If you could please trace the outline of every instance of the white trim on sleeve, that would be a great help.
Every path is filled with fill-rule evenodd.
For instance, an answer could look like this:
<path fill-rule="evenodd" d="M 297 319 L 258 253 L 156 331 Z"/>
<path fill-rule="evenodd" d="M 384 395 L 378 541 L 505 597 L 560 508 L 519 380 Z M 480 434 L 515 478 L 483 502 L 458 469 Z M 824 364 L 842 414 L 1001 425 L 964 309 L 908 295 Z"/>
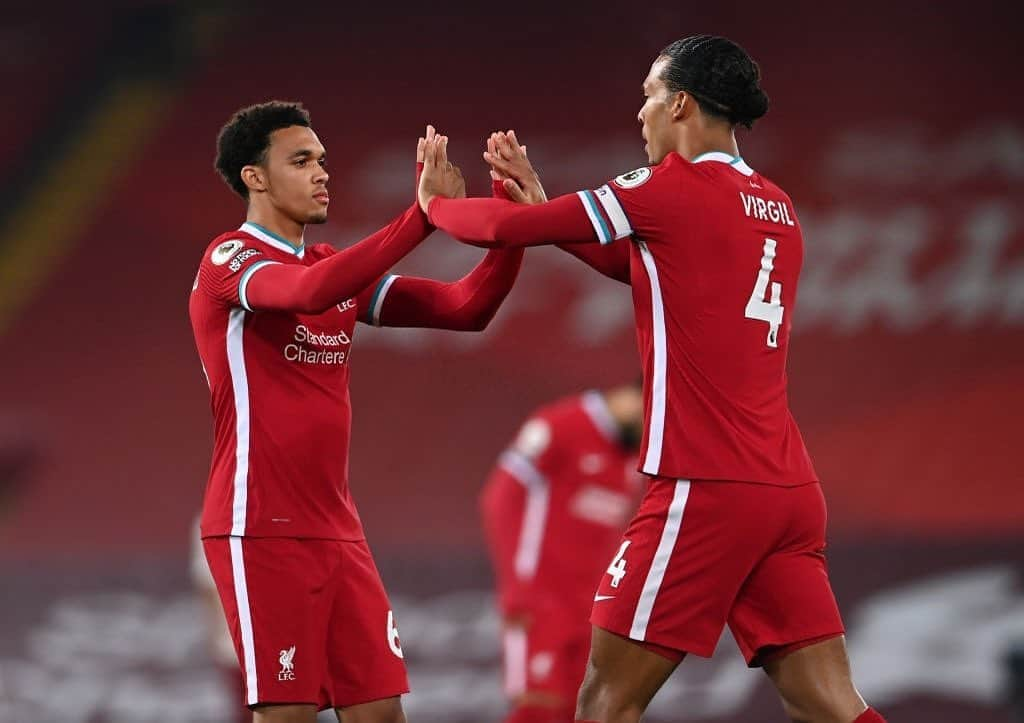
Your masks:
<path fill-rule="evenodd" d="M 381 282 L 373 300 L 371 321 L 373 326 L 381 326 L 381 314 L 385 298 L 391 286 L 401 276 L 397 275 L 390 275 Z"/>
<path fill-rule="evenodd" d="M 614 192 L 609 185 L 605 184 L 596 190 L 595 194 L 612 223 L 615 241 L 616 240 L 632 235 L 634 232 L 622 207 Z"/>
<path fill-rule="evenodd" d="M 255 271 L 267 265 L 274 264 L 279 264 L 280 262 L 266 260 L 262 260 L 249 266 L 243 273 L 239 280 L 238 291 L 239 302 L 246 311 L 252 312 L 254 311 L 250 306 L 246 294 L 246 288 L 251 278 Z"/>
<path fill-rule="evenodd" d="M 595 232 L 597 240 L 603 245 L 610 243 L 614 240 L 612 233 L 605 222 L 598 208 L 597 202 L 593 198 L 594 193 L 588 190 L 584 190 L 576 193 L 582 204 Z"/>

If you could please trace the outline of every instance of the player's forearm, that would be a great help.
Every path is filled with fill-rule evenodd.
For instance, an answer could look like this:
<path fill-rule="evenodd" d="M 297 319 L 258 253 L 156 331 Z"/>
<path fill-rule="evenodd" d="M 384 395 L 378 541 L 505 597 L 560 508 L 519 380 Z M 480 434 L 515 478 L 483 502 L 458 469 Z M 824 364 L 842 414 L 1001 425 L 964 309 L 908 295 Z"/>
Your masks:
<path fill-rule="evenodd" d="M 381 320 L 382 325 L 398 327 L 422 327 L 464 331 L 481 331 L 489 324 L 514 284 L 520 268 L 523 253 L 521 249 L 491 250 L 473 270 L 459 281 L 446 283 L 426 279 L 403 277 L 396 280 L 385 303 Z"/>
<path fill-rule="evenodd" d="M 254 274 L 248 284 L 247 296 L 250 306 L 255 309 L 292 311 L 302 313 L 321 313 L 332 306 L 356 295 L 411 251 L 433 231 L 420 209 L 415 204 L 390 224 L 354 245 L 308 267 L 278 264 L 269 264 Z"/>
<path fill-rule="evenodd" d="M 593 244 L 559 244 L 558 248 L 576 257 L 600 273 L 624 284 L 630 284 L 630 266 L 627 241 L 620 241 L 605 246 Z"/>
<path fill-rule="evenodd" d="M 523 247 L 564 243 L 583 243 L 596 241 L 593 229 L 584 209 L 575 195 L 567 195 L 542 204 L 530 205 L 516 204 L 505 200 L 480 198 L 460 199 L 434 198 L 429 204 L 429 219 L 432 224 L 443 229 L 458 239 L 470 243 L 499 248 Z"/>

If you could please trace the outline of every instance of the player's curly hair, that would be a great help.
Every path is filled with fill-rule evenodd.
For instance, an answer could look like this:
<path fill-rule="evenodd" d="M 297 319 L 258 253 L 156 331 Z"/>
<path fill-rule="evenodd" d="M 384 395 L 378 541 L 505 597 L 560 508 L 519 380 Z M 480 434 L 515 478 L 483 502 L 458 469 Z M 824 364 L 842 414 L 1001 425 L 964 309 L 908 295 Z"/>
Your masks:
<path fill-rule="evenodd" d="M 310 115 L 300 102 L 273 101 L 252 105 L 238 110 L 221 129 L 218 135 L 215 168 L 229 186 L 244 199 L 248 201 L 249 191 L 240 177 L 243 166 L 259 164 L 264 161 L 270 142 L 270 136 L 274 131 L 292 126 L 310 127 Z"/>
<path fill-rule="evenodd" d="M 703 112 L 726 119 L 732 124 L 751 128 L 755 121 L 767 113 L 769 102 L 768 97 L 760 86 L 760 69 L 741 46 L 723 37 L 707 35 L 695 35 L 673 42 L 661 51 L 660 56 L 670 59 L 661 77 L 671 93 L 683 91 L 694 97 Z"/>

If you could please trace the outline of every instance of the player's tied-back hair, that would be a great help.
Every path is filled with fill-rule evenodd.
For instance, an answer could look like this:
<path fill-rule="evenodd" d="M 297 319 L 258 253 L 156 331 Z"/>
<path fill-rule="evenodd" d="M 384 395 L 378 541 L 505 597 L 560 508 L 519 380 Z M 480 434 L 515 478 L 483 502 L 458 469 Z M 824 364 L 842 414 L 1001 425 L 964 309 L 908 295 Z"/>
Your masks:
<path fill-rule="evenodd" d="M 258 165 L 264 161 L 272 133 L 277 130 L 293 126 L 310 127 L 310 115 L 300 102 L 271 101 L 253 105 L 238 110 L 220 130 L 217 141 L 216 169 L 230 187 L 244 199 L 248 200 L 248 189 L 241 178 L 241 169 L 248 165 Z"/>
<path fill-rule="evenodd" d="M 760 86 L 760 69 L 742 47 L 723 37 L 707 35 L 696 35 L 675 41 L 663 49 L 660 55 L 669 59 L 662 78 L 671 93 L 686 92 L 694 98 L 704 113 L 726 119 L 732 124 L 751 128 L 754 122 L 768 111 L 769 100 Z"/>

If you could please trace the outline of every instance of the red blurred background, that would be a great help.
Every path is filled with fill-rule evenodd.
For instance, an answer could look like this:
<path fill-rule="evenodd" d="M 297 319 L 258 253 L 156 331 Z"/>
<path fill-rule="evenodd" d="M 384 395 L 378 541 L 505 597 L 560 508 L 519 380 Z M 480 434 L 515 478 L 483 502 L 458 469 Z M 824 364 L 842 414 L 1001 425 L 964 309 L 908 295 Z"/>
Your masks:
<path fill-rule="evenodd" d="M 245 210 L 211 169 L 216 131 L 237 107 L 271 98 L 303 100 L 330 155 L 332 219 L 307 237 L 344 246 L 388 220 L 411 202 L 414 142 L 428 121 L 453 138 L 450 149 L 477 195 L 488 191 L 482 141 L 492 128 L 516 128 L 553 195 L 596 185 L 646 162 L 636 117 L 647 67 L 662 46 L 684 34 L 728 34 L 760 61 L 771 113 L 738 140 L 746 161 L 788 190 L 805 227 L 807 253 L 790 362 L 791 401 L 829 499 L 836 585 L 845 604 L 924 575 L 1023 562 L 1024 470 L 1017 456 L 1024 414 L 1024 103 L 1019 73 L 1019 10 L 1009 2 L 869 3 L 713 3 L 450 5 L 434 9 L 409 4 L 269 6 L 107 2 L 87 9 L 63 3 L 11 13 L 0 32 L 0 78 L 10 101 L 2 110 L 0 237 L 0 454 L 10 461 L 0 502 L 0 568 L 10 581 L 9 618 L 29 626 L 61 589 L 53 577 L 111 579 L 167 592 L 181 590 L 190 520 L 199 508 L 212 443 L 207 393 L 187 322 L 187 297 L 200 255 L 211 237 L 240 223 Z M 521 280 L 491 328 L 481 335 L 361 328 L 353 361 L 353 492 L 390 587 L 412 596 L 457 587 L 487 588 L 475 494 L 497 454 L 532 408 L 562 394 L 632 378 L 638 371 L 628 291 L 552 249 L 528 252 Z M 480 255 L 437 234 L 397 268 L 402 272 L 456 278 Z M 982 693 L 939 705 L 946 721 L 998 720 L 1002 689 L 989 676 Z M 905 720 L 928 720 L 916 694 L 893 698 Z M 19 661 L 27 643 L 10 624 L 0 654 Z M 1006 593 L 1016 621 L 1024 622 L 1019 593 Z"/>

